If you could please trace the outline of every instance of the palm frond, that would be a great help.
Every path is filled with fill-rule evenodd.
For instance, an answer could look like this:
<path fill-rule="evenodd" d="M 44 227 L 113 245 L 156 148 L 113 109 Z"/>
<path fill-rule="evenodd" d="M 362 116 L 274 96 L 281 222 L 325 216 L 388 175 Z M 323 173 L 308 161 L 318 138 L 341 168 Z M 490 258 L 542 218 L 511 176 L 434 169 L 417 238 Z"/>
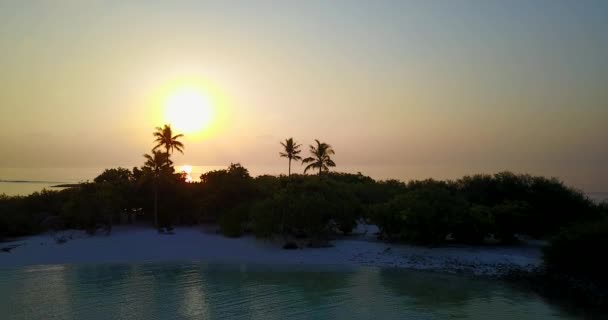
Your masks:
<path fill-rule="evenodd" d="M 184 146 L 182 142 L 178 141 L 179 137 L 180 138 L 185 136 L 182 134 L 173 135 L 173 133 L 170 125 L 166 124 L 162 127 L 156 127 L 153 136 L 155 137 L 154 141 L 156 144 L 152 150 L 155 151 L 163 146 L 168 152 L 172 152 L 175 150 L 180 151 L 178 152 L 183 153 Z M 169 155 L 166 156 L 169 157 Z"/>
<path fill-rule="evenodd" d="M 305 167 L 304 172 L 304 173 L 308 173 L 306 172 L 311 169 L 317 168 L 316 163 L 313 163 L 309 164 L 309 165 Z"/>
<path fill-rule="evenodd" d="M 323 171 L 329 171 L 329 167 L 334 167 L 336 166 L 335 162 L 331 159 L 330 155 L 336 154 L 335 153 L 332 146 L 324 142 L 322 142 L 317 139 L 314 139 L 316 145 L 309 145 L 309 151 L 311 156 L 306 158 L 302 160 L 302 164 L 310 163 L 306 168 L 305 172 L 312 168 L 317 168 Z M 294 152 L 294 159 L 300 156 L 296 156 L 299 151 Z"/>
<path fill-rule="evenodd" d="M 313 162 L 318 160 L 312 157 L 309 157 L 302 160 L 303 165 L 304 163 L 308 163 Z"/>

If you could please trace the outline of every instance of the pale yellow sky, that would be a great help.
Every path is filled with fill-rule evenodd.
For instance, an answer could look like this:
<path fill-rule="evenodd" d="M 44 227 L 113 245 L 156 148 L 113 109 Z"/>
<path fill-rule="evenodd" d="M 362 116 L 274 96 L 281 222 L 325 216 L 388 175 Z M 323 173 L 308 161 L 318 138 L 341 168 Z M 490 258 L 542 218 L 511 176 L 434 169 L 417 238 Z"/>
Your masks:
<path fill-rule="evenodd" d="M 0 146 L 0 167 L 48 167 L 138 165 L 151 146 L 152 127 L 165 123 L 153 101 L 163 87 L 177 79 L 200 79 L 224 101 L 218 105 L 223 119 L 203 138 L 186 136 L 186 155 L 177 157 L 177 162 L 198 165 L 224 165 L 234 161 L 250 165 L 284 165 L 278 154 L 280 141 L 291 136 L 306 145 L 317 138 L 334 145 L 338 165 L 361 168 L 395 166 L 419 168 L 396 172 L 397 178 L 451 177 L 469 173 L 508 170 L 557 176 L 587 191 L 608 190 L 607 105 L 608 8 L 602 1 L 525 1 L 509 3 L 486 1 L 439 2 L 415 1 L 387 2 L 345 1 L 295 3 L 264 1 L 257 2 L 139 1 L 8 1 L 0 3 Z"/>

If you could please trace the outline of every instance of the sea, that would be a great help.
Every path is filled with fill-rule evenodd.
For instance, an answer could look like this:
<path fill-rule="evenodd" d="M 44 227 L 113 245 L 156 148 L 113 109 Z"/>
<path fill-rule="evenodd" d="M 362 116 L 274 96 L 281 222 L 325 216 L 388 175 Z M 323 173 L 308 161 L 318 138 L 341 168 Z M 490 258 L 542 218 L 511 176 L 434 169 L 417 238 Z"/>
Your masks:
<path fill-rule="evenodd" d="M 346 269 L 328 266 L 300 266 L 284 267 L 240 264 L 220 265 L 182 261 L 171 263 L 83 264 L 73 265 L 47 265 L 12 268 L 0 268 L 0 310 L 2 319 L 202 319 L 473 319 L 514 319 L 523 320 L 596 318 L 588 311 L 566 309 L 533 293 L 496 280 L 456 275 L 406 270 L 360 267 Z"/>

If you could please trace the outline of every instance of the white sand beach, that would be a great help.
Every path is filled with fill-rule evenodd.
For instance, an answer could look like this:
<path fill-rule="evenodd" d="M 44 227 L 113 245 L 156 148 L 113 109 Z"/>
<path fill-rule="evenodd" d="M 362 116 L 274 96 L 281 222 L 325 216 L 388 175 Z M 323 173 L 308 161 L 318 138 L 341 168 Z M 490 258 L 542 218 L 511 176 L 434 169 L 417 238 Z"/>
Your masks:
<path fill-rule="evenodd" d="M 376 241 L 370 232 L 332 241 L 333 247 L 284 250 L 278 242 L 258 240 L 251 236 L 246 236 L 234 239 L 228 238 L 209 230 L 205 231 L 200 227 L 178 227 L 173 235 L 160 234 L 150 227 L 119 226 L 113 228 L 111 235 L 98 235 L 90 236 L 81 231 L 64 231 L 54 234 L 48 233 L 1 243 L 0 248 L 14 248 L 0 253 L 0 268 L 36 265 L 63 264 L 153 262 L 198 261 L 209 263 L 243 263 L 247 264 L 365 266 L 412 269 L 494 276 L 515 268 L 528 269 L 538 266 L 541 261 L 540 244 L 531 243 L 521 246 L 446 246 L 433 248 L 387 243 Z M 63 236 L 69 240 L 64 243 L 58 243 L 56 239 Z"/>

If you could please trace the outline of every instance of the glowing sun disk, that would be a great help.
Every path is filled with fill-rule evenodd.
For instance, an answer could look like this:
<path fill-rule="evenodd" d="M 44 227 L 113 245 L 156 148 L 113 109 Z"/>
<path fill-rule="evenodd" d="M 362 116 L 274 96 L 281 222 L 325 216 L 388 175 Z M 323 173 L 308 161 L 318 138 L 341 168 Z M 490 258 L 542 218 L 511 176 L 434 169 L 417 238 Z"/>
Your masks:
<path fill-rule="evenodd" d="M 180 171 L 186 175 L 186 182 L 193 182 L 193 179 L 191 175 L 192 171 L 192 166 L 188 165 L 183 165 L 182 167 L 181 165 Z"/>
<path fill-rule="evenodd" d="M 188 133 L 198 132 L 208 127 L 212 119 L 212 107 L 209 99 L 198 90 L 189 88 L 178 90 L 169 95 L 165 104 L 165 116 L 167 121 L 178 131 Z"/>

